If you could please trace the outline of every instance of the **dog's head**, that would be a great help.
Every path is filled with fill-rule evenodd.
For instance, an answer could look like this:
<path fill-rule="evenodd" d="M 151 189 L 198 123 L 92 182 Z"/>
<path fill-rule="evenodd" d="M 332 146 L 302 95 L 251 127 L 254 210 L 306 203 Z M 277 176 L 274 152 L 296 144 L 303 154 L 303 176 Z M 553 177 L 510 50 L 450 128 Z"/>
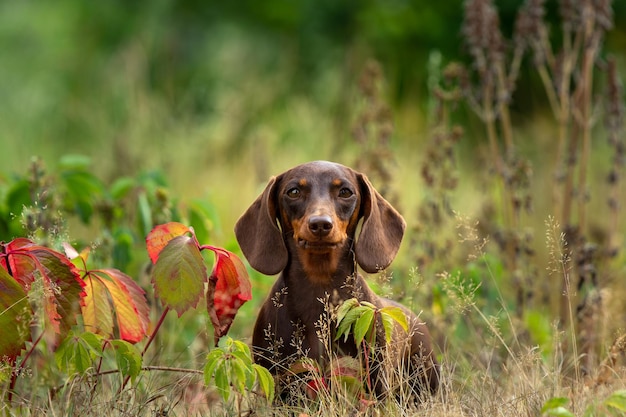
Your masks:
<path fill-rule="evenodd" d="M 359 221 L 363 219 L 360 233 L 354 247 L 357 262 L 367 272 L 373 273 L 385 268 L 392 262 L 399 248 L 405 227 L 403 218 L 372 186 L 366 176 L 340 164 L 323 161 L 316 161 L 297 166 L 271 179 L 263 192 L 241 217 L 235 227 L 235 233 L 242 250 L 252 267 L 262 273 L 269 275 L 277 274 L 286 267 L 289 255 L 284 239 L 292 239 L 298 255 L 305 266 L 315 260 L 317 265 L 321 259 L 327 258 L 331 260 L 330 265 L 334 264 L 339 253 L 345 253 L 346 245 L 352 245 Z"/>

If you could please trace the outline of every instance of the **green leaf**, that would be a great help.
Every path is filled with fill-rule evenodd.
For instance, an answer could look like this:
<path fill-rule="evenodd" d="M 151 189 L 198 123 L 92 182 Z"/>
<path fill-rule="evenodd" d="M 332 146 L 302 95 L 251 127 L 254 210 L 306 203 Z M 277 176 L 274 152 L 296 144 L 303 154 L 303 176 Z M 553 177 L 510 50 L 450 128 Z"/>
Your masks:
<path fill-rule="evenodd" d="M 360 345 L 364 338 L 364 337 L 372 327 L 374 315 L 374 310 L 368 307 L 366 307 L 362 314 L 356 321 L 354 325 L 354 337 L 356 345 Z"/>
<path fill-rule="evenodd" d="M 405 332 L 408 332 L 408 322 L 405 314 L 401 308 L 393 306 L 389 306 L 381 309 L 380 311 L 381 315 L 390 317 L 392 319 L 402 327 Z"/>
<path fill-rule="evenodd" d="M 214 224 L 219 218 L 215 212 L 214 208 L 208 201 L 197 199 L 191 202 L 189 209 L 189 224 L 193 229 L 199 242 L 209 242 L 210 234 L 214 228 Z"/>
<path fill-rule="evenodd" d="M 270 372 L 265 368 L 257 364 L 253 364 L 252 367 L 256 374 L 256 378 L 263 392 L 269 403 L 272 403 L 274 398 L 275 392 L 275 382 Z"/>
<path fill-rule="evenodd" d="M 552 409 L 565 406 L 569 403 L 568 399 L 564 397 L 554 397 L 549 399 L 548 399 L 541 409 L 542 414 L 543 413 L 550 409 Z"/>
<path fill-rule="evenodd" d="M 534 310 L 527 310 L 524 315 L 525 324 L 530 336 L 535 344 L 539 345 L 542 353 L 546 355 L 550 353 L 554 345 L 553 336 L 554 338 L 552 325 L 550 318 L 538 311 Z"/>
<path fill-rule="evenodd" d="M 136 179 L 129 177 L 120 177 L 114 181 L 110 188 L 110 192 L 111 196 L 114 200 L 119 200 L 123 198 L 131 192 L 136 185 Z"/>
<path fill-rule="evenodd" d="M 94 357 L 98 357 L 102 356 L 101 349 L 102 351 L 102 338 L 95 334 L 90 332 L 84 332 L 79 335 L 80 339 L 80 342 L 84 344 L 87 349 L 93 353 Z"/>
<path fill-rule="evenodd" d="M 230 395 L 230 390 L 231 392 L 228 376 L 227 370 L 226 361 L 222 361 L 219 366 L 215 369 L 214 377 L 216 386 L 219 393 L 226 402 Z"/>
<path fill-rule="evenodd" d="M 215 361 L 218 360 L 224 356 L 226 352 L 222 349 L 214 349 L 208 353 L 207 356 L 207 363 L 210 363 Z"/>
<path fill-rule="evenodd" d="M 15 236 L 24 234 L 25 232 L 24 228 L 21 222 L 21 216 L 16 215 L 23 212 L 24 208 L 32 205 L 31 194 L 31 185 L 29 181 L 25 180 L 19 180 L 13 184 L 6 194 L 5 200 L 7 211 L 5 219 L 9 224 L 8 236 Z"/>
<path fill-rule="evenodd" d="M 613 409 L 617 411 L 622 413 L 626 413 L 626 390 L 618 390 L 611 394 L 604 402 L 604 403 L 608 408 Z"/>
<path fill-rule="evenodd" d="M 338 327 L 339 325 L 344 319 L 347 313 L 359 305 L 358 299 L 354 298 L 350 298 L 352 299 L 345 300 L 338 309 L 337 312 L 337 323 Z"/>
<path fill-rule="evenodd" d="M 142 363 L 142 358 L 141 354 L 134 344 L 132 344 L 123 340 L 114 340 L 110 342 L 115 350 L 115 358 L 118 368 L 122 375 L 131 377 L 131 381 L 134 381 L 141 371 Z"/>
<path fill-rule="evenodd" d="M 63 181 L 67 190 L 67 200 L 74 208 L 83 222 L 88 223 L 93 213 L 96 201 L 104 197 L 105 189 L 101 181 L 92 173 L 83 168 L 70 168 L 62 171 L 60 177 Z"/>
<path fill-rule="evenodd" d="M 17 281 L 12 277 L 8 273 L 4 268 L 0 266 L 0 329 L 2 329 L 2 337 L 0 337 L 0 359 L 5 358 L 12 360 L 19 356 L 24 346 L 26 341 L 30 339 L 30 325 L 32 318 L 32 311 L 30 307 L 26 293 Z"/>
<path fill-rule="evenodd" d="M 244 352 L 239 350 L 234 350 L 231 354 L 240 361 L 248 368 L 250 368 L 252 364 L 252 360 L 249 355 Z"/>
<path fill-rule="evenodd" d="M 235 340 L 233 341 L 236 351 L 239 351 L 246 355 L 249 358 L 251 358 L 251 354 L 249 346 L 247 344 L 240 340 Z"/>
<path fill-rule="evenodd" d="M 14 371 L 14 366 L 12 362 L 10 361 L 8 357 L 4 358 L 6 359 L 1 359 L 0 362 L 0 384 L 4 384 L 5 382 L 9 381 Z"/>
<path fill-rule="evenodd" d="M 235 356 L 231 356 L 229 359 L 230 365 L 230 371 L 231 383 L 237 390 L 242 395 L 245 391 L 245 387 L 247 379 L 246 375 L 249 369 L 240 359 Z"/>
<path fill-rule="evenodd" d="M 102 356 L 101 349 L 101 339 L 93 333 L 87 332 L 80 334 L 75 334 L 71 331 L 55 351 L 55 359 L 58 367 L 64 372 L 69 375 L 77 373 L 82 375 L 93 366 L 93 363 L 96 358 Z"/>
<path fill-rule="evenodd" d="M 129 229 L 121 228 L 116 231 L 114 235 L 114 244 L 112 256 L 113 258 L 113 265 L 116 269 L 123 270 L 127 270 L 132 260 L 132 254 L 134 242 L 134 238 L 132 233 Z"/>
<path fill-rule="evenodd" d="M 381 318 L 384 330 L 386 343 L 390 343 L 391 340 L 393 335 L 394 324 L 395 322 L 392 316 L 385 314 L 381 312 Z"/>
<path fill-rule="evenodd" d="M 75 154 L 67 154 L 62 156 L 59 160 L 59 167 L 63 170 L 88 170 L 91 165 L 92 161 L 90 157 L 85 155 Z"/>
<path fill-rule="evenodd" d="M 207 362 L 204 368 L 204 377 L 205 385 L 208 386 L 210 385 L 212 379 L 213 379 L 216 367 L 219 365 L 225 354 L 224 350 L 220 349 L 213 349 L 207 356 Z"/>
<path fill-rule="evenodd" d="M 376 327 L 377 318 L 379 315 L 377 310 L 373 310 L 373 317 L 370 324 L 369 328 L 365 336 L 365 341 L 369 343 L 370 343 L 374 342 Z"/>
<path fill-rule="evenodd" d="M 143 235 L 148 235 L 153 225 L 152 210 L 151 211 L 149 200 L 146 192 L 144 190 L 138 194 L 137 198 L 137 202 L 139 219 L 139 228 Z"/>
<path fill-rule="evenodd" d="M 388 306 L 379 310 L 382 321 L 385 334 L 386 343 L 390 342 L 392 337 L 394 328 L 396 323 L 406 332 L 408 332 L 408 324 L 405 313 L 403 312 L 401 308 L 393 306 Z"/>
<path fill-rule="evenodd" d="M 547 416 L 562 417 L 576 417 L 573 413 L 564 407 L 560 406 L 559 407 L 551 408 L 545 411 L 544 414 L 549 415 Z"/>
<path fill-rule="evenodd" d="M 204 291 L 204 284 L 207 279 L 207 273 L 203 258 L 197 245 L 192 237 L 181 235 L 170 240 L 160 253 L 152 272 L 152 280 L 156 295 L 161 299 L 163 305 L 176 310 L 179 317 L 190 308 L 195 307 Z"/>
<path fill-rule="evenodd" d="M 358 305 L 350 310 L 343 316 L 342 320 L 337 322 L 337 333 L 334 340 L 338 340 L 342 336 L 344 336 L 344 341 L 347 341 L 351 329 L 354 323 L 361 315 L 366 307 Z"/>

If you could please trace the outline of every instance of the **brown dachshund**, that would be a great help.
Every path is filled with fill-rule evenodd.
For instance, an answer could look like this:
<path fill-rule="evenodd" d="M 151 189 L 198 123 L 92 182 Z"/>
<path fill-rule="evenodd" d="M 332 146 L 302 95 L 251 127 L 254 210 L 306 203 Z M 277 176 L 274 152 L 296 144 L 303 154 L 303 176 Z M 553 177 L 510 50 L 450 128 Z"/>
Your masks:
<path fill-rule="evenodd" d="M 258 316 L 253 333 L 253 352 L 255 361 L 277 374 L 282 374 L 303 354 L 322 363 L 328 360 L 329 345 L 337 355 L 357 356 L 358 352 L 353 339 L 333 341 L 325 338 L 319 330 L 321 317 L 327 317 L 328 307 L 322 300 L 328 299 L 334 307 L 347 299 L 355 297 L 379 307 L 398 306 L 405 312 L 410 326 L 408 335 L 397 325 L 390 346 L 392 363 L 382 367 L 382 354 L 377 355 L 379 365 L 370 367 L 377 394 L 384 395 L 390 388 L 383 369 L 405 369 L 413 393 L 435 392 L 439 384 L 439 366 L 435 358 L 427 326 L 405 307 L 375 294 L 356 270 L 357 263 L 367 273 L 380 272 L 392 262 L 399 248 L 405 227 L 404 219 L 372 186 L 366 176 L 340 164 L 323 161 L 316 161 L 297 166 L 271 179 L 263 192 L 237 222 L 235 232 L 242 251 L 253 268 L 266 275 L 281 273 Z M 384 338 L 379 330 L 376 345 L 385 346 Z M 362 218 L 362 225 L 357 237 L 358 224 Z"/>

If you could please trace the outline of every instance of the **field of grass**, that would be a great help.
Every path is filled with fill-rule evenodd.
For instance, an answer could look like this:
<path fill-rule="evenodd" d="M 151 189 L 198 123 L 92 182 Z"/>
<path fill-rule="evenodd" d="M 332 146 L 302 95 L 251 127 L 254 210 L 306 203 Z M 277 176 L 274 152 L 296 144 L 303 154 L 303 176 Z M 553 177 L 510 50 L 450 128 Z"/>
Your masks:
<path fill-rule="evenodd" d="M 120 268 L 146 290 L 152 330 L 164 310 L 150 283 L 150 262 L 145 249 L 145 235 L 153 225 L 175 220 L 195 227 L 200 241 L 239 253 L 232 226 L 265 185 L 269 177 L 307 160 L 326 159 L 352 166 L 368 174 L 373 183 L 401 212 L 409 224 L 398 257 L 386 272 L 368 279 L 377 292 L 407 304 L 429 324 L 442 366 L 441 390 L 415 407 L 396 397 L 377 402 L 338 386 L 317 392 L 315 401 L 302 394 L 297 405 L 271 407 L 258 391 L 232 392 L 227 402 L 203 375 L 207 354 L 213 350 L 213 331 L 204 303 L 179 317 L 170 312 L 143 359 L 144 370 L 125 389 L 114 358 L 106 356 L 102 367 L 71 375 L 57 363 L 52 346 L 37 347 L 20 368 L 3 360 L 0 367 L 0 412 L 7 416 L 71 415 L 150 416 L 251 415 L 342 416 L 617 416 L 626 414 L 626 220 L 623 215 L 625 142 L 623 81 L 626 67 L 623 52 L 604 49 L 606 35 L 624 30 L 608 26 L 611 16 L 601 6 L 574 17 L 592 20 L 576 29 L 557 19 L 550 38 L 541 19 L 542 2 L 529 1 L 519 8 L 527 14 L 510 39 L 475 35 L 500 32 L 490 1 L 466 1 L 467 12 L 461 28 L 468 62 L 452 65 L 434 49 L 420 71 L 425 79 L 417 97 L 394 101 L 389 62 L 371 60 L 371 49 L 357 43 L 341 53 L 330 49 L 313 74 L 295 75 L 294 51 L 282 51 L 268 38 L 230 22 L 216 23 L 197 46 L 194 71 L 154 68 L 154 54 L 180 53 L 183 48 L 154 27 L 166 13 L 156 7 L 139 35 L 109 51 L 92 38 L 94 50 L 82 57 L 74 36 L 85 10 L 68 15 L 68 8 L 16 6 L 0 16 L 0 36 L 16 60 L 0 64 L 0 88 L 10 99 L 0 111 L 1 139 L 5 157 L 0 173 L 0 240 L 7 242 L 22 235 L 59 251 L 64 240 L 79 248 L 91 245 L 94 266 Z M 256 314 L 274 280 L 249 269 L 253 298 L 240 309 L 228 335 L 249 343 Z M 47 24 L 16 27 L 11 19 L 22 22 L 36 10 Z M 126 183 L 128 192 L 113 192 Z M 169 40 L 171 51 L 159 46 Z"/>

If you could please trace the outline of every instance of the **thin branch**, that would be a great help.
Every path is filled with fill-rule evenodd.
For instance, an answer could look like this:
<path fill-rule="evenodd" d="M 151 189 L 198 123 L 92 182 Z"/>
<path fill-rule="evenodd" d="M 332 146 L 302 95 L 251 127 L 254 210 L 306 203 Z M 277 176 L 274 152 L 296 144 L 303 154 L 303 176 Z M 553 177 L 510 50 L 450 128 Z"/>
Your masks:
<path fill-rule="evenodd" d="M 143 371 L 158 371 L 179 373 L 192 374 L 203 375 L 203 371 L 201 370 L 192 369 L 175 367 L 161 366 L 156 366 L 151 365 L 147 366 L 142 366 L 141 369 Z M 113 374 L 120 373 L 120 369 L 112 369 L 95 373 L 94 376 L 103 376 Z"/>

